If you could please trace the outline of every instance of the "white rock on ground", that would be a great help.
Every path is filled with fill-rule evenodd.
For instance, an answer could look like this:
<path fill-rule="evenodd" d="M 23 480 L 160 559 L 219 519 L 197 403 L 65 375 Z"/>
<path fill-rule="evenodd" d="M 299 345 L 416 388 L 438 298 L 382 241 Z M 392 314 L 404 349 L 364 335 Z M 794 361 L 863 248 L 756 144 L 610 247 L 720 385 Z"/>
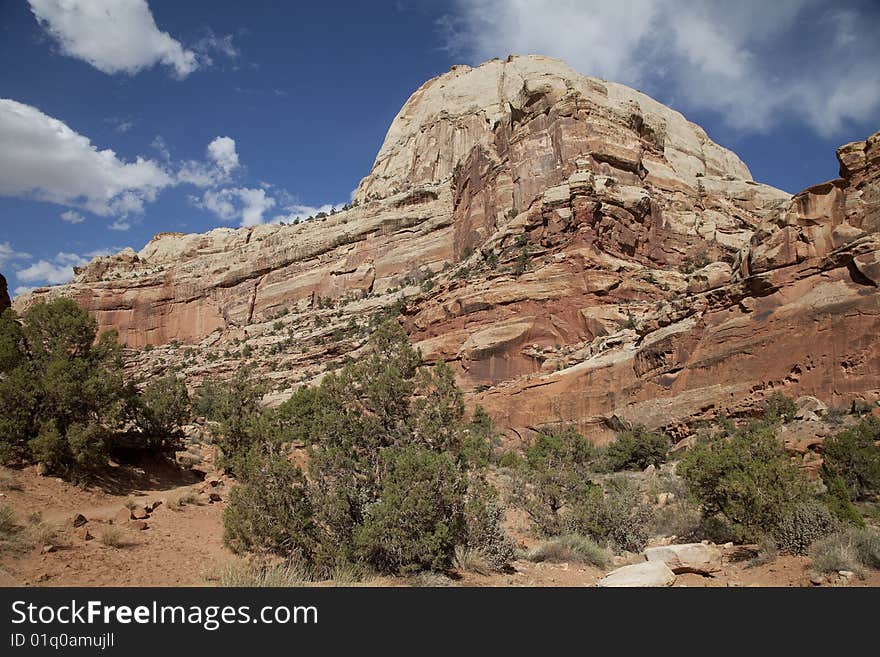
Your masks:
<path fill-rule="evenodd" d="M 707 575 L 721 570 L 722 551 L 716 546 L 699 543 L 675 544 L 646 548 L 645 553 L 646 559 L 650 562 L 663 562 L 675 573 L 679 574 L 687 572 Z"/>
<path fill-rule="evenodd" d="M 642 563 L 621 567 L 609 573 L 597 582 L 597 587 L 669 587 L 674 583 L 676 576 L 663 561 L 647 561 Z"/>

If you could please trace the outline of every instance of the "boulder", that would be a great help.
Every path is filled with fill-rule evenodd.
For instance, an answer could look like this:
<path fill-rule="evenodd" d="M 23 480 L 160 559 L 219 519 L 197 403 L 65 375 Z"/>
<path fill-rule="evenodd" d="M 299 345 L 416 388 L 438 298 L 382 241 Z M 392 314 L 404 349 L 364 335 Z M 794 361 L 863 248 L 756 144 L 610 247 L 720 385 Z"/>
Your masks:
<path fill-rule="evenodd" d="M 647 548 L 645 552 L 646 559 L 650 562 L 662 562 L 676 574 L 691 573 L 706 575 L 720 571 L 722 560 L 722 552 L 717 546 L 700 543 L 692 543 L 690 544 L 676 544 Z"/>
<path fill-rule="evenodd" d="M 827 405 L 815 397 L 811 396 L 801 396 L 795 402 L 797 409 L 796 418 L 805 420 L 815 418 L 827 412 Z"/>
<path fill-rule="evenodd" d="M 676 577 L 672 570 L 662 561 L 646 561 L 641 563 L 621 567 L 609 573 L 597 582 L 597 586 L 602 587 L 670 587 L 675 581 Z"/>
<path fill-rule="evenodd" d="M 130 511 L 130 515 L 131 519 L 136 519 L 140 520 L 145 519 L 149 517 L 149 512 L 144 506 L 140 505 L 134 505 Z"/>

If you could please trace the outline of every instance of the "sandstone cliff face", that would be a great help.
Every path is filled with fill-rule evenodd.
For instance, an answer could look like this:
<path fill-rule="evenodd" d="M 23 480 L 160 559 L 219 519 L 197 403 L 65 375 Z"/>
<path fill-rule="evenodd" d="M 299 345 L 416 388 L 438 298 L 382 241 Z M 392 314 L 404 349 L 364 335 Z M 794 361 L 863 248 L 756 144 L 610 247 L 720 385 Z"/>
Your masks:
<path fill-rule="evenodd" d="M 541 57 L 517 57 L 476 67 L 458 67 L 419 88 L 395 118 L 370 174 L 360 182 L 354 209 L 297 225 L 215 230 L 203 235 L 162 234 L 141 250 L 93 260 L 68 286 L 37 291 L 15 304 L 24 307 L 46 297 L 67 294 L 95 313 L 102 328 L 116 327 L 130 350 L 132 367 L 147 374 L 173 368 L 195 378 L 224 374 L 249 357 L 276 386 L 279 400 L 297 383 L 312 381 L 362 347 L 372 321 L 401 311 L 405 325 L 427 359 L 451 361 L 472 402 L 482 403 L 514 437 L 547 424 L 574 422 L 600 441 L 620 422 L 670 427 L 724 409 L 749 407 L 774 390 L 813 395 L 835 403 L 880 397 L 878 334 L 879 136 L 840 149 L 841 177 L 794 196 L 752 181 L 746 165 L 679 114 L 628 88 L 580 75 L 560 62 Z"/>
<path fill-rule="evenodd" d="M 10 307 L 11 303 L 9 295 L 8 296 L 7 282 L 4 276 L 0 273 L 0 313 Z"/>

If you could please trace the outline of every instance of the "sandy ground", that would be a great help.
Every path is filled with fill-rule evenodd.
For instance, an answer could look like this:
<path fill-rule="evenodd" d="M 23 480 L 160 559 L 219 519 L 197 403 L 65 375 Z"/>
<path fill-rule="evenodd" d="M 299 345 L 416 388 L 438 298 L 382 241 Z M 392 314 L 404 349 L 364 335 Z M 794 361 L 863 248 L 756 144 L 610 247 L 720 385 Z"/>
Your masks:
<path fill-rule="evenodd" d="M 0 586 L 216 586 L 220 569 L 238 559 L 222 543 L 222 516 L 231 483 L 208 468 L 190 470 L 153 462 L 134 466 L 120 466 L 109 469 L 106 477 L 84 489 L 51 477 L 40 476 L 34 467 L 0 472 L 7 485 L 0 492 L 0 502 L 10 503 L 21 520 L 38 513 L 44 522 L 59 528 L 51 546 L 37 545 L 24 552 L 0 545 Z M 593 586 L 606 572 L 588 565 L 560 563 L 534 563 L 516 560 L 510 573 L 485 576 L 469 573 L 451 573 L 451 578 L 409 579 L 380 578 L 367 583 L 379 586 L 442 584 L 456 586 L 569 587 Z M 689 574 L 678 576 L 675 585 L 689 587 L 812 586 L 809 558 L 783 556 L 770 563 L 750 568 L 745 561 L 736 561 L 736 548 L 726 550 L 723 570 L 712 578 Z M 113 520 L 128 503 L 150 506 L 161 501 L 145 520 L 147 529 L 137 529 L 131 521 Z M 123 528 L 124 547 L 110 547 L 101 542 L 102 532 L 114 524 Z M 845 584 L 851 586 L 880 586 L 880 573 L 874 571 L 864 580 L 854 578 Z M 190 492 L 200 496 L 200 502 L 177 506 L 173 501 Z M 79 513 L 89 520 L 84 526 L 74 527 L 72 520 Z M 208 502 L 209 492 L 217 493 L 221 501 Z M 835 579 L 822 585 L 840 585 L 845 583 Z M 86 529 L 93 538 L 85 540 Z"/>

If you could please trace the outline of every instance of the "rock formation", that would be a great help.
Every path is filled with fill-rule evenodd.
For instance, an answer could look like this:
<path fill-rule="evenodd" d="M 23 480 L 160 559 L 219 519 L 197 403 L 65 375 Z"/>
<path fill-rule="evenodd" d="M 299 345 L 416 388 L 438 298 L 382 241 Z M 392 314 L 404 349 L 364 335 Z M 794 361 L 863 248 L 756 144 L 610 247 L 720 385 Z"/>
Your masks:
<path fill-rule="evenodd" d="M 5 310 L 11 306 L 11 301 L 8 293 L 7 282 L 4 276 L 0 273 L 0 314 Z"/>
<path fill-rule="evenodd" d="M 427 359 L 451 362 L 472 403 L 482 403 L 513 438 L 545 425 L 573 422 L 600 442 L 623 423 L 672 428 L 722 410 L 746 410 L 777 389 L 834 403 L 880 398 L 880 294 L 880 135 L 840 148 L 841 178 L 794 195 L 754 182 L 745 164 L 681 115 L 631 88 L 583 76 L 556 60 L 533 56 L 490 61 L 479 67 L 458 66 L 418 88 L 394 120 L 370 172 L 359 184 L 353 208 L 292 226 L 264 225 L 246 229 L 218 229 L 202 235 L 158 234 L 143 250 L 94 259 L 67 286 L 37 290 L 15 303 L 21 307 L 58 295 L 71 296 L 95 314 L 101 327 L 118 329 L 138 373 L 186 372 L 189 377 L 222 376 L 248 359 L 275 383 L 278 399 L 356 354 L 375 321 L 398 314 Z"/>

